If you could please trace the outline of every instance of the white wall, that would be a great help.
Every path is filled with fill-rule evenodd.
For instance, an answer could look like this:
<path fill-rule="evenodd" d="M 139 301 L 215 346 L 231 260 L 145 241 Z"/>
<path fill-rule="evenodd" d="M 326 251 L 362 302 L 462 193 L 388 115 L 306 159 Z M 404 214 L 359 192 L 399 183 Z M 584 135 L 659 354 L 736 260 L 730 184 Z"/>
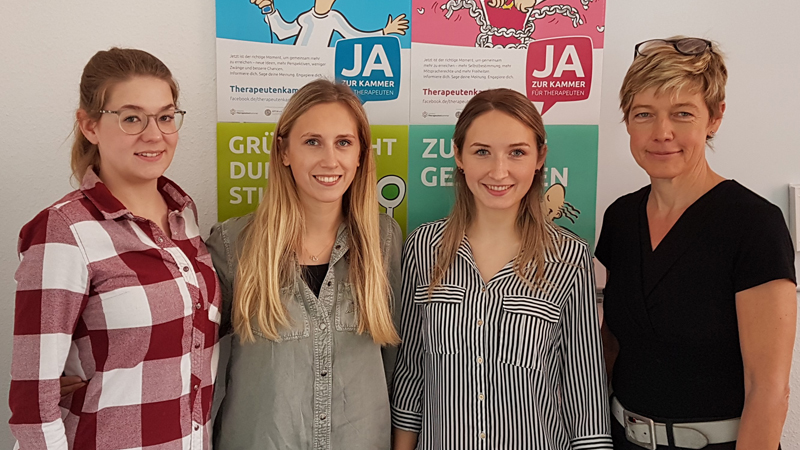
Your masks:
<path fill-rule="evenodd" d="M 144 48 L 162 59 L 175 72 L 182 89 L 181 106 L 189 112 L 175 161 L 168 174 L 190 193 L 198 204 L 202 229 L 207 230 L 216 219 L 215 170 L 215 27 L 213 2 L 139 0 L 135 2 L 85 0 L 57 3 L 15 2 L 4 0 L 0 23 L 0 151 L 0 192 L 3 196 L 3 212 L 0 216 L 0 290 L 5 300 L 0 303 L 0 329 L 6 330 L 0 341 L 0 404 L 6 404 L 11 350 L 16 237 L 20 227 L 42 209 L 70 190 L 68 164 L 69 140 L 81 68 L 95 51 L 115 45 Z M 800 149 L 793 138 L 800 119 L 800 93 L 795 80 L 800 70 L 800 27 L 796 26 L 800 4 L 789 0 L 777 0 L 767 3 L 682 0 L 664 1 L 608 0 L 600 136 L 598 215 L 617 197 L 648 183 L 644 173 L 635 165 L 628 152 L 627 136 L 621 123 L 616 93 L 632 57 L 634 44 L 645 39 L 680 34 L 702 36 L 721 41 L 729 59 L 728 110 L 716 141 L 716 152 L 708 155 L 713 167 L 724 176 L 736 179 L 787 210 L 787 183 L 800 181 Z M 792 384 L 794 394 L 785 430 L 784 449 L 800 448 L 800 371 L 794 370 Z M 6 427 L 0 424 L 0 448 L 13 443 Z M 8 421 L 8 409 L 0 405 L 0 422 Z"/>

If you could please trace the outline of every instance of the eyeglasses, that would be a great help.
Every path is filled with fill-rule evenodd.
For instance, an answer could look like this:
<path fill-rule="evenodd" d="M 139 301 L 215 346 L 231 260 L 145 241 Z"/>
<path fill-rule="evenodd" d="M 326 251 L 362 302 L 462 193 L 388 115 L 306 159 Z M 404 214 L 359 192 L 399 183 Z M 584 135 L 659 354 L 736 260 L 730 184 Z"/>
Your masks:
<path fill-rule="evenodd" d="M 186 111 L 174 109 L 166 109 L 156 114 L 147 114 L 140 110 L 129 108 L 115 111 L 107 110 L 98 111 L 103 114 L 114 114 L 118 115 L 119 125 L 123 132 L 129 135 L 137 135 L 143 132 L 147 127 L 149 123 L 149 119 L 153 117 L 157 127 L 163 134 L 171 134 L 175 133 L 181 128 Z"/>
<path fill-rule="evenodd" d="M 634 58 L 641 56 L 649 56 L 652 50 L 665 44 L 671 44 L 677 52 L 687 56 L 693 56 L 702 54 L 708 51 L 713 51 L 712 46 L 712 42 L 708 40 L 699 38 L 683 38 L 679 39 L 654 39 L 641 42 L 636 44 Z"/>

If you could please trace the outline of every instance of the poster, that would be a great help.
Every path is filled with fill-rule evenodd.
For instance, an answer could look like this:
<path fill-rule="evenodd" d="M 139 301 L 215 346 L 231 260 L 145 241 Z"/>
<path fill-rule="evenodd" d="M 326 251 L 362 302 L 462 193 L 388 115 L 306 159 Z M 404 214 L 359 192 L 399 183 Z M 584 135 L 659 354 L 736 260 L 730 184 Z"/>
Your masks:
<path fill-rule="evenodd" d="M 372 126 L 372 147 L 378 164 L 378 189 L 380 210 L 393 216 L 406 234 L 423 223 L 446 216 L 453 202 L 454 151 L 451 138 L 455 121 L 469 98 L 482 90 L 506 86 L 524 93 L 544 115 L 549 149 L 546 166 L 546 206 L 551 218 L 594 244 L 598 127 L 605 7 L 604 0 L 217 0 L 218 195 L 219 221 L 255 210 L 266 184 L 272 133 L 287 101 L 296 90 L 316 78 L 336 79 L 349 85 L 360 96 Z"/>

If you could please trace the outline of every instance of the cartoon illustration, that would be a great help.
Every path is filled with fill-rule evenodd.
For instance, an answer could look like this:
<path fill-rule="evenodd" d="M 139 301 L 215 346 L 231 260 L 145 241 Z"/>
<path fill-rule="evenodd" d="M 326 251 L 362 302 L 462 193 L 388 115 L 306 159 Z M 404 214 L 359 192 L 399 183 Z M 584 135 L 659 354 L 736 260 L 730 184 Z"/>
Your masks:
<path fill-rule="evenodd" d="M 394 218 L 394 209 L 400 205 L 404 199 L 406 194 L 406 184 L 403 178 L 396 175 L 388 175 L 381 178 L 377 183 L 378 197 L 379 204 L 384 208 L 387 215 Z"/>
<path fill-rule="evenodd" d="M 249 0 L 261 9 L 265 22 L 269 25 L 271 32 L 275 34 L 280 41 L 296 36 L 295 45 L 324 47 L 330 45 L 335 32 L 346 38 L 377 36 L 393 34 L 404 35 L 409 26 L 404 13 L 394 18 L 389 15 L 385 28 L 373 31 L 365 31 L 355 28 L 339 11 L 332 9 L 336 0 L 315 0 L 313 8 L 298 15 L 294 21 L 288 23 L 273 5 L 273 0 Z"/>
<path fill-rule="evenodd" d="M 577 219 L 581 212 L 568 202 L 565 201 L 566 190 L 562 184 L 557 183 L 548 188 L 544 195 L 545 199 L 545 206 L 549 219 L 552 220 L 563 218 L 570 220 L 570 222 L 575 223 L 575 219 Z"/>
<path fill-rule="evenodd" d="M 413 42 L 483 47 L 526 48 L 529 43 L 539 39 L 574 35 L 579 27 L 577 34 L 592 37 L 595 48 L 602 48 L 605 0 L 559 0 L 559 4 L 547 4 L 546 0 L 413 0 L 414 19 Z"/>

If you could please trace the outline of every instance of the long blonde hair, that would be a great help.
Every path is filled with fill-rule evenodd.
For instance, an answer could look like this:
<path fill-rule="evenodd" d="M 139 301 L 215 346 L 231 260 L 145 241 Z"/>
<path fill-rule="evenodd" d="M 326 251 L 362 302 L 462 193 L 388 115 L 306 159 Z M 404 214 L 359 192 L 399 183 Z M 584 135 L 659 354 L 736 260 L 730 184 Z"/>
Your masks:
<path fill-rule="evenodd" d="M 556 248 L 550 235 L 549 228 L 553 226 L 548 219 L 543 206 L 544 171 L 540 170 L 535 174 L 531 187 L 520 202 L 516 226 L 521 236 L 520 250 L 513 262 L 513 269 L 530 287 L 544 287 L 544 262 L 546 253 L 556 254 Z M 529 127 L 534 133 L 539 159 L 543 161 L 547 153 L 545 129 L 540 114 L 529 100 L 517 91 L 502 88 L 483 91 L 473 97 L 462 111 L 456 124 L 453 139 L 458 157 L 462 155 L 467 131 L 475 119 L 490 111 L 496 110 L 507 114 Z M 436 260 L 432 273 L 428 293 L 431 294 L 436 286 L 441 283 L 448 270 L 455 260 L 458 249 L 468 228 L 475 216 L 474 194 L 469 190 L 464 173 L 456 169 L 454 180 L 456 191 L 455 204 L 446 222 Z"/>
<path fill-rule="evenodd" d="M 169 85 L 173 99 L 173 103 L 177 106 L 179 91 L 178 85 L 167 66 L 160 60 L 151 54 L 141 50 L 114 47 L 106 51 L 99 51 L 90 59 L 84 68 L 81 79 L 79 109 L 85 112 L 87 118 L 97 121 L 101 115 L 99 111 L 103 109 L 109 92 L 116 84 L 130 79 L 135 76 L 150 76 L 164 81 Z M 80 184 L 88 167 L 92 166 L 98 172 L 101 167 L 100 155 L 97 145 L 92 143 L 84 136 L 76 122 L 74 130 L 75 139 L 71 151 L 71 166 L 73 178 Z"/>
<path fill-rule="evenodd" d="M 269 165 L 269 184 L 252 222 L 246 230 L 245 246 L 239 260 L 235 283 L 233 317 L 234 329 L 244 343 L 256 340 L 250 323 L 254 318 L 261 333 L 272 340 L 279 340 L 279 328 L 288 326 L 291 319 L 281 299 L 281 289 L 294 287 L 298 270 L 297 250 L 301 248 L 305 225 L 304 215 L 295 181 L 289 168 L 280 163 L 287 146 L 290 132 L 297 119 L 318 104 L 337 102 L 348 108 L 357 124 L 360 149 L 359 165 L 351 185 L 344 195 L 342 203 L 345 225 L 349 235 L 349 278 L 358 314 L 358 333 L 369 332 L 377 344 L 397 344 L 399 340 L 391 315 L 389 283 L 381 250 L 376 182 L 376 168 L 371 146 L 371 136 L 366 114 L 359 100 L 347 86 L 317 79 L 303 87 L 292 96 L 277 124 L 272 143 L 271 159 L 274 163 Z"/>

